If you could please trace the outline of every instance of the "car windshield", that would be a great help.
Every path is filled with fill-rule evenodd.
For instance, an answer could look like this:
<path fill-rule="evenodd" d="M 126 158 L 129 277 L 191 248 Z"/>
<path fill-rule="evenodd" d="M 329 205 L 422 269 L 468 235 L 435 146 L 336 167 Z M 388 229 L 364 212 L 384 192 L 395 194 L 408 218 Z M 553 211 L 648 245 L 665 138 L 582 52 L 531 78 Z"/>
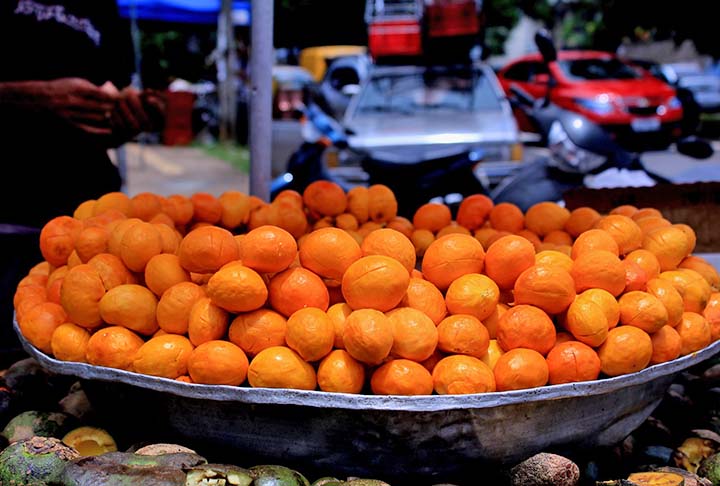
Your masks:
<path fill-rule="evenodd" d="M 617 59 L 606 58 L 604 59 L 589 59 L 567 60 L 559 61 L 559 65 L 563 72 L 569 79 L 577 81 L 588 80 L 629 79 L 634 79 L 641 78 L 642 74 L 632 67 Z"/>
<path fill-rule="evenodd" d="M 443 113 L 469 112 L 483 110 L 498 110 L 501 106 L 499 98 L 487 77 L 477 70 L 466 70 L 449 72 L 429 70 L 422 71 L 409 71 L 393 73 L 377 73 L 369 80 L 358 101 L 357 113 L 383 112 L 409 114 L 424 112 Z"/>

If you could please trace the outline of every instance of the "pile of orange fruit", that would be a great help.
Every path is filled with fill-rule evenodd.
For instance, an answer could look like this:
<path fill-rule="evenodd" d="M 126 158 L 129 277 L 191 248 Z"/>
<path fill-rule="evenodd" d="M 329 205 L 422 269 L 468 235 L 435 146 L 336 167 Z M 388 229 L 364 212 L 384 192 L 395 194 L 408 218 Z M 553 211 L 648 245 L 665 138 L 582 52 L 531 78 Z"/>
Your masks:
<path fill-rule="evenodd" d="M 396 195 L 383 184 L 346 191 L 331 181 L 317 181 L 302 192 L 284 191 L 270 203 L 239 191 L 174 195 L 109 193 L 79 205 L 73 213 L 48 220 L 39 237 L 43 258 L 18 285 L 14 301 L 19 330 L 30 344 L 59 360 L 81 362 L 191 383 L 398 395 L 458 394 L 516 390 L 623 375 L 696 352 L 720 339 L 720 275 L 709 262 L 693 253 L 697 237 L 691 227 L 667 220 L 658 209 L 624 205 L 603 215 L 588 206 L 570 210 L 553 202 L 540 202 L 524 212 L 511 203 L 496 203 L 480 193 L 463 199 L 455 215 L 442 203 L 426 203 L 410 219 L 398 216 Z"/>

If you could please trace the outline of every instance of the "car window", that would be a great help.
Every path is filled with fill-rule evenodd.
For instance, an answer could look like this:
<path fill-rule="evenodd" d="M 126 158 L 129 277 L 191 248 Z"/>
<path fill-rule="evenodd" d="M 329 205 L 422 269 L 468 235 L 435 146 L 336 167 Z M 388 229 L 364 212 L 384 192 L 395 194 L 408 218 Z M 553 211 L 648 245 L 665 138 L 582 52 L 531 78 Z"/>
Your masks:
<path fill-rule="evenodd" d="M 504 73 L 504 77 L 507 79 L 526 82 L 539 74 L 548 74 L 548 68 L 541 62 L 521 62 L 513 66 L 512 66 Z"/>
<path fill-rule="evenodd" d="M 359 84 L 360 82 L 359 75 L 356 69 L 349 67 L 338 67 L 332 71 L 329 77 L 330 84 L 334 89 L 339 90 L 343 87 L 349 84 Z"/>
<path fill-rule="evenodd" d="M 564 74 L 570 79 L 578 81 L 587 80 L 628 79 L 638 79 L 643 75 L 630 66 L 617 59 L 606 58 L 604 59 L 587 59 L 567 60 L 559 61 L 559 65 Z"/>
<path fill-rule="evenodd" d="M 501 105 L 495 90 L 489 79 L 479 71 L 456 73 L 445 73 L 414 71 L 412 72 L 376 75 L 372 77 L 361 94 L 357 106 L 357 113 L 365 113 L 382 111 L 410 114 L 414 112 L 432 111 L 437 112 L 467 112 L 479 110 L 499 110 Z"/>

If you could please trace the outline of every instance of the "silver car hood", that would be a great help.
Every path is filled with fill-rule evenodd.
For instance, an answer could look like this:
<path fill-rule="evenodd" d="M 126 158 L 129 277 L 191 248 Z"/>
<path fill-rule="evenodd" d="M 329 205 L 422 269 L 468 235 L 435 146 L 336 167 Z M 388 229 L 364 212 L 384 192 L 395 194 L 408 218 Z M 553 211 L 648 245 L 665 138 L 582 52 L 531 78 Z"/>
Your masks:
<path fill-rule="evenodd" d="M 368 154 L 375 158 L 391 161 L 417 161 L 445 157 L 480 148 L 484 145 L 508 145 L 518 142 L 518 130 L 513 118 L 500 116 L 497 112 L 484 113 L 432 113 L 427 117 L 400 114 L 396 116 L 364 114 L 361 120 L 351 120 L 346 126 L 354 133 L 348 137 L 349 146 L 354 151 Z"/>

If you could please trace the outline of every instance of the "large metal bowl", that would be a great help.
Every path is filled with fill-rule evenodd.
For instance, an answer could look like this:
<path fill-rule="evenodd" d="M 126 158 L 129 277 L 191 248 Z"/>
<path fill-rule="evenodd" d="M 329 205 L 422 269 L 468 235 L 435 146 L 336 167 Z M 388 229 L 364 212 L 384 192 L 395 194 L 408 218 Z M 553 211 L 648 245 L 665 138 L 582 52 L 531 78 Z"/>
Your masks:
<path fill-rule="evenodd" d="M 114 369 L 53 359 L 30 345 L 15 326 L 26 351 L 44 367 L 55 373 L 75 376 L 82 380 L 94 406 L 129 427 L 150 427 L 171 432 L 192 443 L 212 444 L 241 458 L 286 463 L 299 462 L 337 474 L 389 477 L 449 478 L 488 463 L 500 465 L 515 462 L 541 451 L 572 451 L 618 443 L 641 424 L 657 406 L 678 373 L 720 352 L 720 340 L 698 352 L 624 376 L 571 384 L 556 385 L 526 390 L 465 395 L 399 396 L 358 395 L 326 392 L 191 384 Z"/>

